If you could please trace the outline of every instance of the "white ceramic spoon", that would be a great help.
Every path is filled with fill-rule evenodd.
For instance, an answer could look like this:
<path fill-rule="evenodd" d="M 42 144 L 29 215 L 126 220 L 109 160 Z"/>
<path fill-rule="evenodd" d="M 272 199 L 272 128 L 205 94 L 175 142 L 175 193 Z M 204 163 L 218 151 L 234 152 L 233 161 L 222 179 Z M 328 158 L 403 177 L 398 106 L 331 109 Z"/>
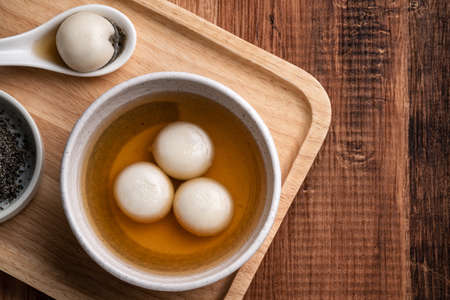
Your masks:
<path fill-rule="evenodd" d="M 27 32 L 10 37 L 0 39 L 0 66 L 24 66 L 45 69 L 74 76 L 85 77 L 91 77 L 104 75 L 114 71 L 123 65 L 131 56 L 135 48 L 136 42 L 136 32 L 134 26 L 127 16 L 112 7 L 93 4 L 95 5 L 86 5 L 77 7 L 67 10 L 51 19 L 47 22 Z M 122 30 L 126 37 L 121 53 L 112 61 L 104 67 L 92 72 L 83 73 L 72 70 L 63 63 L 58 63 L 45 58 L 38 55 L 34 49 L 35 43 L 47 36 L 50 32 L 55 32 L 58 27 L 66 18 L 75 13 L 82 11 L 88 11 L 96 13 L 106 18 L 118 26 Z"/>

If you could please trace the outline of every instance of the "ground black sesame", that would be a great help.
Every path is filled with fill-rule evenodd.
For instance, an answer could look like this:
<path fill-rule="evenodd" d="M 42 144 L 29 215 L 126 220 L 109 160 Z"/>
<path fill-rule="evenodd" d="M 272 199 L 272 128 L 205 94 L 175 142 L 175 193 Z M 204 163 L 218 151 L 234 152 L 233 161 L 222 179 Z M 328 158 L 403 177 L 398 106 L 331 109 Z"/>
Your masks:
<path fill-rule="evenodd" d="M 0 118 L 0 210 L 6 205 L 16 198 L 17 195 L 23 190 L 23 186 L 19 179 L 21 173 L 25 169 L 26 159 L 26 152 L 19 141 L 20 136 L 11 125 L 9 118 Z"/>

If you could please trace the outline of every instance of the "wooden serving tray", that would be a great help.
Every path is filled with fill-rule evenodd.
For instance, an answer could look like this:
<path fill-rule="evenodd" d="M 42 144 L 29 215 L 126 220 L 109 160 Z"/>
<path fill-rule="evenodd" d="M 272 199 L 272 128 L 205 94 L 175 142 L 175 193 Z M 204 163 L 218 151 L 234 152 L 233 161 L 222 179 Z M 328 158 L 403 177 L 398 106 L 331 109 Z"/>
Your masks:
<path fill-rule="evenodd" d="M 180 299 L 190 298 L 197 299 L 242 298 L 325 138 L 329 126 L 331 114 L 329 99 L 323 88 L 312 76 L 301 69 L 250 44 L 181 8 L 170 3 L 158 0 L 135 0 L 130 1 L 95 1 L 117 8 L 127 15 L 135 24 L 138 36 L 136 51 L 129 62 L 118 71 L 100 78 L 76 78 L 37 69 L 4 67 L 0 68 L 0 88 L 18 99 L 29 111 L 35 119 L 41 131 L 46 149 L 44 175 L 38 194 L 28 207 L 20 214 L 11 220 L 0 225 L 0 269 L 58 299 Z M 123 81 L 139 75 L 160 71 L 182 71 L 195 73 L 212 78 L 232 88 L 251 104 L 262 117 L 270 129 L 276 144 L 282 168 L 283 189 L 278 213 L 272 230 L 261 248 L 236 274 L 209 286 L 188 292 L 174 293 L 150 291 L 141 289 L 120 281 L 96 265 L 81 248 L 70 229 L 62 209 L 59 185 L 60 162 L 68 135 L 75 122 L 89 105 L 106 90 Z M 0 2 L 0 37 L 14 35 L 31 29 L 66 9 L 91 2 L 87 1 L 12 0 Z"/>

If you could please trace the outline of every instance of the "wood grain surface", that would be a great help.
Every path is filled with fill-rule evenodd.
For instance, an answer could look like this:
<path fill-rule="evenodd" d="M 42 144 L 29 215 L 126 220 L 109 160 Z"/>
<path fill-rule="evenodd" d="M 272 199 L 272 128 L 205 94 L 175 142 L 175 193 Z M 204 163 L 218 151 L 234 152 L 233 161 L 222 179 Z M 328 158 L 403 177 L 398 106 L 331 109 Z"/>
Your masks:
<path fill-rule="evenodd" d="M 248 299 L 314 299 L 348 298 L 369 299 L 392 298 L 442 299 L 449 298 L 449 190 L 449 62 L 449 1 L 301 0 L 236 1 L 196 0 L 173 1 L 231 32 L 303 68 L 318 78 L 327 90 L 332 101 L 334 116 L 328 139 L 270 248 L 247 294 Z M 4 274 L 0 280 L 0 299 L 46 299 L 44 296 Z"/>

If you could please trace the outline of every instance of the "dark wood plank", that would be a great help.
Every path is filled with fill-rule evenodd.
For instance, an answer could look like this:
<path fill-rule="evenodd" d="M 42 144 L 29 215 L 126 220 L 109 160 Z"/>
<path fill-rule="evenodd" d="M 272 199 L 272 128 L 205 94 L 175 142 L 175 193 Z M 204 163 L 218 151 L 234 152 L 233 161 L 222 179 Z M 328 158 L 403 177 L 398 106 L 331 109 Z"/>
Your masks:
<path fill-rule="evenodd" d="M 449 74 L 450 66 L 450 29 L 449 25 L 450 13 L 450 6 L 448 1 L 414 1 L 414 5 L 410 7 L 409 29 L 410 37 L 410 70 L 409 79 L 410 113 L 409 138 L 411 210 L 410 217 L 411 261 L 412 291 L 415 299 L 450 299 L 450 265 L 449 254 L 450 236 L 448 232 L 450 225 L 449 207 L 450 191 L 450 121 L 449 96 L 450 78 Z"/>
<path fill-rule="evenodd" d="M 364 298 L 399 297 L 405 294 L 407 279 L 404 275 L 406 245 L 402 212 L 407 200 L 404 193 L 406 175 L 403 171 L 407 163 L 405 137 L 406 127 L 405 100 L 406 82 L 400 77 L 405 75 L 404 55 L 406 50 L 397 44 L 407 29 L 403 23 L 405 2 L 361 1 L 283 1 L 248 2 L 220 2 L 218 21 L 219 25 L 311 72 L 327 89 L 333 104 L 333 124 L 327 141 L 300 193 L 254 280 L 247 298 L 267 299 L 355 297 Z"/>
<path fill-rule="evenodd" d="M 50 300 L 53 299 L 44 294 L 38 291 L 24 283 L 5 273 L 0 271 L 0 300 Z"/>

